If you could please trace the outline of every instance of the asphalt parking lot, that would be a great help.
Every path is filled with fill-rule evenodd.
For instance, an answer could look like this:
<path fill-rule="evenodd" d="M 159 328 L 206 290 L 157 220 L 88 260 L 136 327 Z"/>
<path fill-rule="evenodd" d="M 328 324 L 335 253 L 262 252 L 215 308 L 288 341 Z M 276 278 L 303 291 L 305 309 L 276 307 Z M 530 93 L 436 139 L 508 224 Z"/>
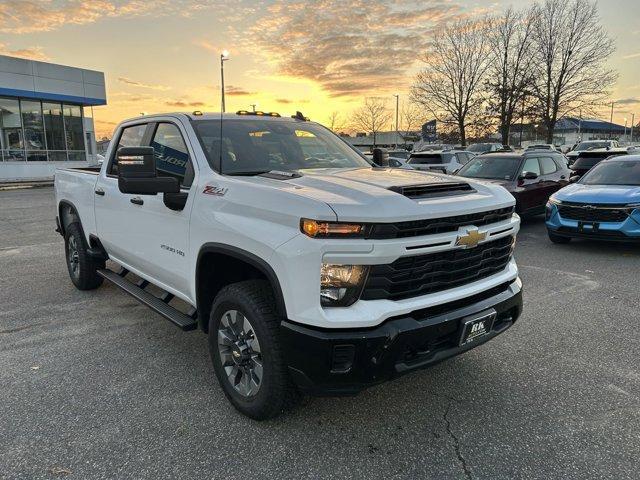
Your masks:
<path fill-rule="evenodd" d="M 636 479 L 640 477 L 640 306 L 640 246 L 578 242 L 555 246 L 547 240 L 542 217 L 525 222 L 519 235 L 516 254 L 525 288 L 525 313 L 513 328 L 490 343 L 432 368 L 371 389 L 353 398 L 309 399 L 297 410 L 269 422 L 257 423 L 238 414 L 225 399 L 214 378 L 204 334 L 182 332 L 108 283 L 93 293 L 75 290 L 67 276 L 62 238 L 55 232 L 52 188 L 0 191 L 0 479 L 69 479 L 368 478 L 527 478 L 599 478 Z"/>

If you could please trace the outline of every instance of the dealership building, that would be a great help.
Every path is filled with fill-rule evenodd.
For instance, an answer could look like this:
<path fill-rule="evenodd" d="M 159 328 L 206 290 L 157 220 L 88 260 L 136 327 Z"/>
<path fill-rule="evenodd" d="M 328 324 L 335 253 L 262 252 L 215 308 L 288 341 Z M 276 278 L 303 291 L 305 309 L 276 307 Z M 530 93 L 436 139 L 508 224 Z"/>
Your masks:
<path fill-rule="evenodd" d="M 106 105 L 104 74 L 101 72 L 0 55 L 0 182 L 8 181 L 52 178 L 56 168 L 67 166 L 85 166 L 96 161 L 96 143 L 93 119 L 93 106 Z"/>

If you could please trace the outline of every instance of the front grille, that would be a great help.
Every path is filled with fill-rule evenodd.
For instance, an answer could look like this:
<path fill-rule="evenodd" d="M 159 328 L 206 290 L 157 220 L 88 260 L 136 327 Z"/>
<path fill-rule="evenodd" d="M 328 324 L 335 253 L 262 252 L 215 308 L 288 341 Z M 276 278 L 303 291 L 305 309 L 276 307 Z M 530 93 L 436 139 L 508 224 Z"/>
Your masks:
<path fill-rule="evenodd" d="M 507 266 L 512 253 L 513 237 L 509 236 L 488 242 L 471 249 L 460 249 L 417 256 L 403 257 L 390 264 L 372 266 L 361 297 L 365 300 L 384 299 L 396 300 L 418 296 L 441 291 L 460 286 L 485 278 L 501 271 Z"/>
<path fill-rule="evenodd" d="M 560 205 L 558 209 L 560 216 L 565 219 L 589 222 L 624 222 L 627 218 L 630 212 L 624 205 L 601 205 L 587 204 L 581 205 Z"/>
<path fill-rule="evenodd" d="M 445 182 L 441 183 L 421 185 L 414 185 L 399 187 L 392 187 L 390 190 L 412 199 L 418 199 L 439 197 L 453 195 L 468 194 L 476 191 L 467 183 L 461 182 Z"/>
<path fill-rule="evenodd" d="M 510 219 L 513 213 L 515 207 L 506 207 L 506 208 L 470 214 L 441 218 L 419 220 L 385 224 L 377 224 L 373 225 L 367 234 L 367 238 L 372 239 L 383 239 L 402 238 L 434 234 L 457 231 L 460 227 L 465 226 L 473 225 L 477 227 Z"/>

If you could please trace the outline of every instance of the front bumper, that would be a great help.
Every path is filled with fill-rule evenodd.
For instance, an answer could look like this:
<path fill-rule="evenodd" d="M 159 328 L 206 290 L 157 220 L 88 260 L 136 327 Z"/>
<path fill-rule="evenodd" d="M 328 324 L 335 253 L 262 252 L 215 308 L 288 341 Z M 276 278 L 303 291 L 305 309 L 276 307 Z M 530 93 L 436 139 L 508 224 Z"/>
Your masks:
<path fill-rule="evenodd" d="M 285 356 L 293 381 L 304 393 L 314 395 L 351 395 L 371 386 L 391 379 L 412 371 L 430 366 L 482 344 L 508 329 L 518 318 L 522 310 L 521 282 L 517 280 L 493 288 L 472 297 L 420 310 L 388 320 L 378 327 L 372 328 L 331 330 L 308 327 L 287 321 L 282 321 L 281 328 Z M 490 332 L 472 344 L 459 346 L 463 318 L 486 311 L 494 308 L 497 315 Z"/>
<path fill-rule="evenodd" d="M 636 210 L 624 222 L 587 222 L 563 218 L 555 205 L 548 204 L 546 212 L 546 227 L 556 235 L 572 238 L 580 238 L 596 240 L 627 242 L 640 242 L 640 211 Z"/>

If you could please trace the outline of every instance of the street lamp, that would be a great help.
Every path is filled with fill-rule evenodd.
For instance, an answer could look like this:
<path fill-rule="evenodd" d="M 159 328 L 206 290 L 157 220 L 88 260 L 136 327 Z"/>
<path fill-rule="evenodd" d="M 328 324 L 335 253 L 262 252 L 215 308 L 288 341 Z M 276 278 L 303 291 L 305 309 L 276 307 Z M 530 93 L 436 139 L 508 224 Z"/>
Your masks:
<path fill-rule="evenodd" d="M 221 80 L 221 109 L 224 114 L 225 111 L 225 97 L 224 74 L 224 62 L 229 60 L 229 53 L 226 49 L 221 53 L 220 58 Z"/>
<path fill-rule="evenodd" d="M 627 126 L 627 119 L 625 116 L 624 120 L 625 124 L 624 122 L 624 135 L 623 137 L 625 140 L 626 143 Z"/>
<path fill-rule="evenodd" d="M 399 103 L 399 94 L 396 94 L 392 95 L 396 98 L 396 102 L 395 121 L 395 147 L 397 150 L 398 146 L 398 141 L 397 143 L 398 137 L 398 132 L 399 128 L 398 121 L 398 115 L 399 109 L 398 111 Z"/>

